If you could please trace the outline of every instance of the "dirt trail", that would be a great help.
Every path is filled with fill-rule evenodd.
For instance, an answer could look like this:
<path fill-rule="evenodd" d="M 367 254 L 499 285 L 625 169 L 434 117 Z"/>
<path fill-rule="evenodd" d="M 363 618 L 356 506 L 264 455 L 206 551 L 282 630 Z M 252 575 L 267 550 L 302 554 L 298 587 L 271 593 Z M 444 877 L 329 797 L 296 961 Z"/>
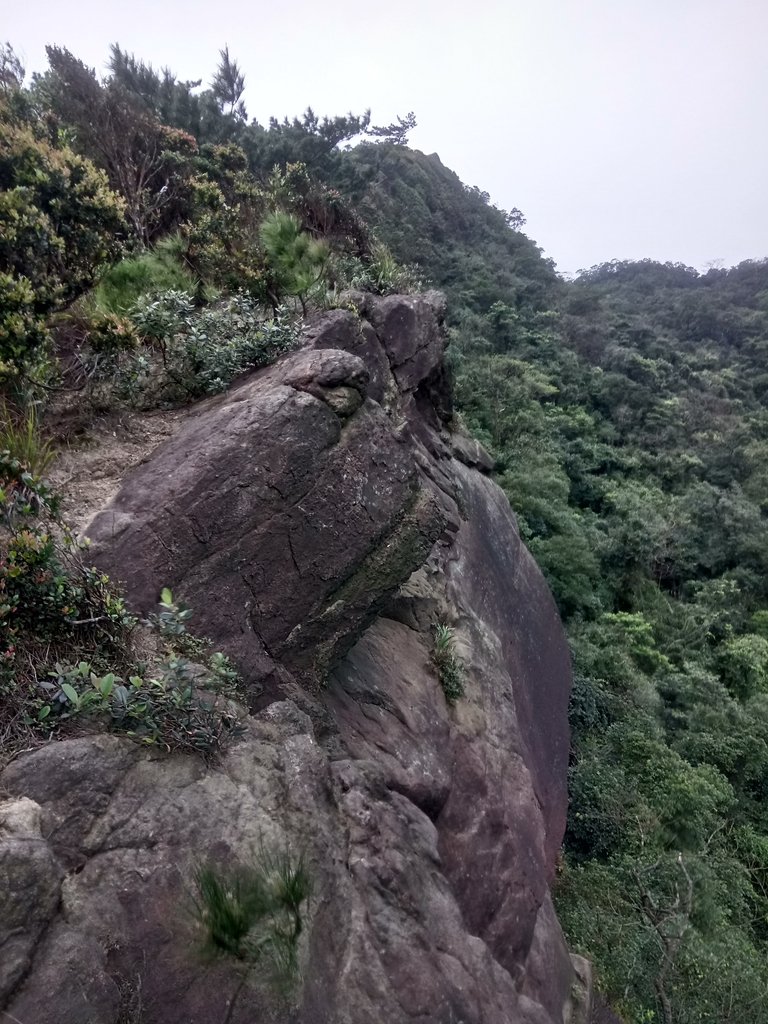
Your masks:
<path fill-rule="evenodd" d="M 118 415 L 100 417 L 90 423 L 86 434 L 61 450 L 48 474 L 51 483 L 61 499 L 63 517 L 76 532 L 82 532 L 94 514 L 108 502 L 117 492 L 126 473 L 135 466 L 145 461 L 156 447 L 174 434 L 194 408 L 150 412 L 122 412 Z"/>

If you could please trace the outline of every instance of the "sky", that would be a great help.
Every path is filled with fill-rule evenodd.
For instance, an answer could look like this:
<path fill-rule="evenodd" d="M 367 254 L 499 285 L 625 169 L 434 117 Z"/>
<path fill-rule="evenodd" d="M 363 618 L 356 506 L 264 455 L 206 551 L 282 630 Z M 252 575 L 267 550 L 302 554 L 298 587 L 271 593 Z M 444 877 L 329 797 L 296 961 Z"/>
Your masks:
<path fill-rule="evenodd" d="M 298 114 L 310 104 L 319 115 L 371 110 L 376 125 L 413 110 L 419 123 L 409 138 L 413 148 L 436 154 L 466 182 L 488 192 L 496 206 L 521 209 L 528 221 L 525 230 L 566 275 L 608 260 L 650 258 L 680 262 L 700 269 L 768 256 L 768 0 L 392 0 L 379 4 L 350 0 L 220 0 L 219 4 L 197 0 L 27 0 L 0 0 L 0 38 L 10 41 L 30 72 L 46 68 L 44 45 L 61 44 L 102 74 L 112 41 L 157 67 L 168 66 L 181 78 L 209 80 L 225 43 L 245 73 L 247 114 L 260 120 Z"/>

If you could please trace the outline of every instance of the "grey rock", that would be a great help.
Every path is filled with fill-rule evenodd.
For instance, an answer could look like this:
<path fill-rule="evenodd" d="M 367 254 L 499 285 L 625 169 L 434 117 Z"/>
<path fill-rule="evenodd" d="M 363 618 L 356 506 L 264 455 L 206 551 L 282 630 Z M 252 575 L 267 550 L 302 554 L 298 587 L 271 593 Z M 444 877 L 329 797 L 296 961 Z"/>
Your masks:
<path fill-rule="evenodd" d="M 55 915 L 59 902 L 61 879 L 63 872 L 42 832 L 40 807 L 30 799 L 24 797 L 0 802 L 0 1005 L 27 971 L 36 945 L 45 928 Z"/>
<path fill-rule="evenodd" d="M 451 449 L 454 456 L 470 468 L 476 468 L 485 473 L 490 473 L 494 467 L 494 460 L 482 445 L 474 439 L 457 433 L 451 436 Z"/>

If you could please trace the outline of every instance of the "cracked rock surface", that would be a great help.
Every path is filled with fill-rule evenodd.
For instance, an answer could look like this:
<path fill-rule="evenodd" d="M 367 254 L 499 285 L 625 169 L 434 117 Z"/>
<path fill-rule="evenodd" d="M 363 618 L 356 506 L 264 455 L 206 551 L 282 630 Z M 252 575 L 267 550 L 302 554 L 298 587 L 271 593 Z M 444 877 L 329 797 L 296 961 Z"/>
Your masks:
<path fill-rule="evenodd" d="M 565 823 L 569 665 L 564 636 L 549 590 L 519 538 L 509 503 L 487 475 L 493 464 L 477 443 L 451 433 L 450 390 L 443 361 L 442 296 L 350 296 L 351 310 L 335 310 L 309 326 L 302 349 L 198 408 L 175 436 L 127 476 L 118 495 L 90 524 L 97 564 L 125 582 L 130 605 L 147 614 L 165 585 L 194 608 L 196 628 L 237 661 L 247 686 L 252 713 L 243 735 L 212 768 L 188 756 L 154 754 L 116 736 L 88 736 L 50 744 L 14 761 L 0 779 L 0 883 L 7 894 L 0 921 L 0 1007 L 25 1024 L 122 1024 L 140 1002 L 142 1024 L 289 1024 L 585 1024 L 589 1011 L 588 965 L 569 957 L 548 892 Z M 195 865 L 254 860 L 261 846 L 304 851 L 314 881 L 300 948 L 301 982 L 289 998 L 278 998 L 228 960 L 204 960 L 190 895 Z M 466 693 L 452 708 L 445 700 L 433 661 L 434 626 L 451 626 Z"/>

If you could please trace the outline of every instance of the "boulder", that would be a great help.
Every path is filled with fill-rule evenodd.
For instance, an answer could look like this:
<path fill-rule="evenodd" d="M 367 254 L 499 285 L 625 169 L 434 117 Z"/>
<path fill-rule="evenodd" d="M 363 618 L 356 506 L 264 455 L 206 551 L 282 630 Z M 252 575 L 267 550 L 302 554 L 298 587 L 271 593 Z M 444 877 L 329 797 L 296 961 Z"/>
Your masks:
<path fill-rule="evenodd" d="M 40 806 L 26 796 L 0 802 L 0 888 L 2 911 L 0 915 L 0 1005 L 29 969 L 34 949 L 45 929 L 57 911 L 63 872 L 41 830 Z"/>
<path fill-rule="evenodd" d="M 235 656 L 256 701 L 286 695 L 285 671 L 298 673 L 310 686 L 323 680 L 328 664 L 346 651 L 380 609 L 384 600 L 423 562 L 444 525 L 436 501 L 422 484 L 406 444 L 380 406 L 367 397 L 368 371 L 359 358 L 342 350 L 304 350 L 204 407 L 149 461 L 130 472 L 114 502 L 94 519 L 89 528 L 94 560 L 124 583 L 134 607 L 144 615 L 154 608 L 163 585 L 194 606 L 197 628 Z"/>
<path fill-rule="evenodd" d="M 548 587 L 520 539 L 509 503 L 488 475 L 492 464 L 478 444 L 453 433 L 440 295 L 345 297 L 349 307 L 318 318 L 307 331 L 302 348 L 196 409 L 176 435 L 127 476 L 118 495 L 90 524 L 94 560 L 126 585 L 130 605 L 146 615 L 165 585 L 194 608 L 196 628 L 237 661 L 245 679 L 252 711 L 243 734 L 213 766 L 187 756 L 152 753 L 115 736 L 87 736 L 51 744 L 17 759 L 0 778 L 0 787 L 29 817 L 31 835 L 44 837 L 0 941 L 16 944 L 5 977 L 7 1015 L 39 1024 L 142 1019 L 143 1024 L 253 1024 L 414 1024 L 583 1024 L 589 1011 L 589 971 L 569 956 L 551 901 L 550 888 L 565 822 L 570 670 L 564 634 Z M 253 864 L 267 849 L 304 853 L 314 894 L 302 910 L 301 977 L 291 992 L 275 993 L 263 975 L 230 959 L 204 960 L 193 898 L 196 865 Z M 449 704 L 436 665 L 435 628 L 447 625 L 465 695 Z M 0 865 L 11 863 L 19 848 L 13 832 L 0 833 Z M 33 901 L 41 911 L 14 931 Z"/>

